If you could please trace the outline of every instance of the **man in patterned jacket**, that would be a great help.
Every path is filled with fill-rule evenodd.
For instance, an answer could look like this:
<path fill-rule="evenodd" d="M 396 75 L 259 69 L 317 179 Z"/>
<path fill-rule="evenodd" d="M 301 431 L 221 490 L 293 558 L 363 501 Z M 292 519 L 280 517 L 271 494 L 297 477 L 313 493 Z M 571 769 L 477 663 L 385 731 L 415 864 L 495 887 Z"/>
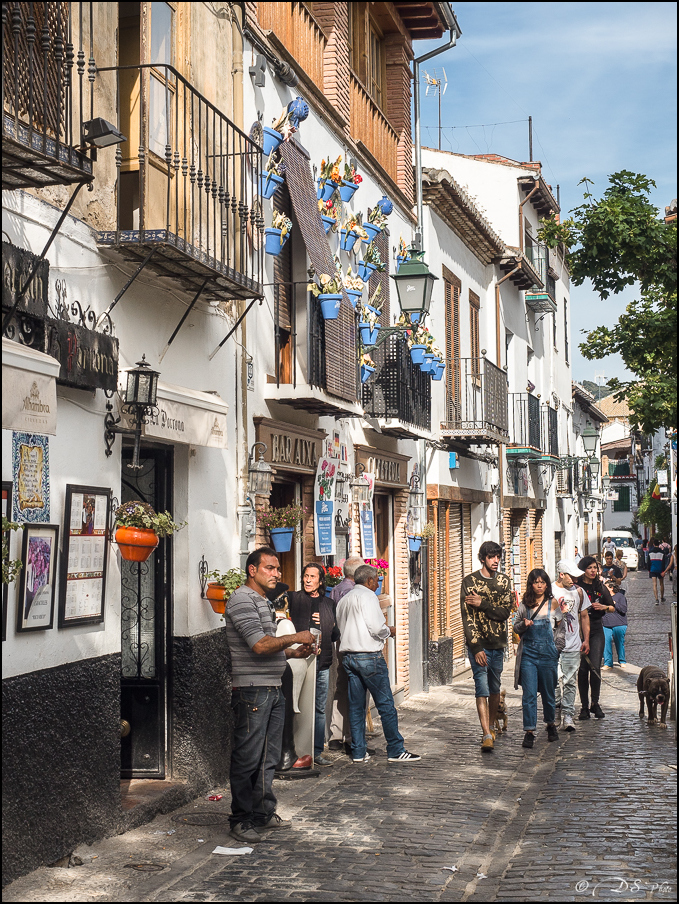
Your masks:
<path fill-rule="evenodd" d="M 463 578 L 460 600 L 462 619 L 469 660 L 473 671 L 477 709 L 482 729 L 482 752 L 493 751 L 494 737 L 491 727 L 496 719 L 500 695 L 504 652 L 507 642 L 507 622 L 512 606 L 511 584 L 508 576 L 498 572 L 502 549 L 495 541 L 486 541 L 481 545 L 478 555 L 482 568 Z"/>

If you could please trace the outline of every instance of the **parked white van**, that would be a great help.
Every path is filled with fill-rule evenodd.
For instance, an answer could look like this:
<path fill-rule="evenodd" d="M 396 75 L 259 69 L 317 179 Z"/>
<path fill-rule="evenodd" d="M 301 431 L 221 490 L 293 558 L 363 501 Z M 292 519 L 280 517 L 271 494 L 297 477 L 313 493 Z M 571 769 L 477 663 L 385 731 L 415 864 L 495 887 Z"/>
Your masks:
<path fill-rule="evenodd" d="M 619 548 L 623 549 L 623 559 L 629 571 L 638 569 L 638 552 L 636 548 L 634 535 L 630 532 L 617 530 L 618 531 L 607 532 L 605 537 L 610 537 L 611 541 Z"/>

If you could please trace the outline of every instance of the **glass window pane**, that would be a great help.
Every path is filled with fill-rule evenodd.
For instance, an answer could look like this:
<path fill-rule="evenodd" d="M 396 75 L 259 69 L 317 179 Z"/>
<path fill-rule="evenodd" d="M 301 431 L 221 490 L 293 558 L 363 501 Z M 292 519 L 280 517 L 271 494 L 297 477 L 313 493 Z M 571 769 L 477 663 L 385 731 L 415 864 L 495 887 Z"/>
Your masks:
<path fill-rule="evenodd" d="M 166 2 L 151 2 L 151 63 L 164 63 L 172 66 L 172 10 Z"/>
<path fill-rule="evenodd" d="M 149 149 L 164 159 L 165 151 L 165 145 L 169 143 L 167 128 L 167 103 L 170 99 L 165 97 L 169 90 L 164 83 L 152 76 L 150 80 L 150 103 L 149 126 Z"/>

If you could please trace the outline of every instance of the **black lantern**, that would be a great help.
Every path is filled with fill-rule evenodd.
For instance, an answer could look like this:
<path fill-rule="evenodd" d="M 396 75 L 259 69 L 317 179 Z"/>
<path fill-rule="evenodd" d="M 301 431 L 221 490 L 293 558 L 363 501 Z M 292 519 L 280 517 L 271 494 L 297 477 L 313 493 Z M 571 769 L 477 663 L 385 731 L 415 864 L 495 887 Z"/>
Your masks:
<path fill-rule="evenodd" d="M 134 453 L 130 468 L 136 470 L 140 469 L 139 456 L 142 425 L 146 423 L 149 416 L 157 413 L 157 388 L 159 373 L 152 369 L 142 355 L 142 360 L 127 372 L 127 382 L 124 397 L 120 410 L 129 417 L 132 424 L 132 428 L 118 427 L 121 419 L 113 417 L 111 403 L 107 402 L 105 420 L 105 440 L 107 457 L 112 454 L 112 447 L 116 434 L 134 436 Z"/>
<path fill-rule="evenodd" d="M 583 442 L 585 451 L 589 456 L 593 455 L 596 451 L 598 436 L 596 429 L 593 426 L 590 421 L 587 421 L 584 429 L 581 435 Z"/>
<path fill-rule="evenodd" d="M 125 142 L 127 139 L 114 125 L 104 119 L 99 117 L 83 123 L 83 137 L 84 141 L 97 148 L 102 148 Z"/>
<path fill-rule="evenodd" d="M 269 496 L 271 489 L 273 477 L 273 470 L 269 464 L 263 459 L 268 447 L 264 442 L 258 442 L 252 445 L 249 458 L 248 477 L 248 491 L 251 497 L 258 495 Z M 255 448 L 258 446 L 263 447 L 259 452 L 258 460 L 255 463 Z"/>
<path fill-rule="evenodd" d="M 395 281 L 400 306 L 403 313 L 409 315 L 419 312 L 421 316 L 426 315 L 429 311 L 433 286 L 438 277 L 431 273 L 423 258 L 424 252 L 418 250 L 412 245 L 408 252 L 409 256 L 401 265 L 397 273 L 390 276 Z"/>
<path fill-rule="evenodd" d="M 143 407 L 156 407 L 157 385 L 159 373 L 153 370 L 146 361 L 144 354 L 141 361 L 137 363 L 135 368 L 130 369 L 127 373 L 127 381 L 124 404 L 128 406 L 132 406 L 136 409 Z"/>

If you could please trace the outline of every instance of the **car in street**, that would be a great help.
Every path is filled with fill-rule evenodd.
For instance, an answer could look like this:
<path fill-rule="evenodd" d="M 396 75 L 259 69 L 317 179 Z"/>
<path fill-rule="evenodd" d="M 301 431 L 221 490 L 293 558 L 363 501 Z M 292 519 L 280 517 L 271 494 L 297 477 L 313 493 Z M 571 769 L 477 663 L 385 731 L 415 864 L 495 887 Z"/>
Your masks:
<path fill-rule="evenodd" d="M 618 530 L 606 534 L 617 547 L 623 549 L 623 559 L 629 571 L 637 570 L 638 566 L 639 554 L 635 545 L 635 540 L 634 536 L 631 532 Z"/>

